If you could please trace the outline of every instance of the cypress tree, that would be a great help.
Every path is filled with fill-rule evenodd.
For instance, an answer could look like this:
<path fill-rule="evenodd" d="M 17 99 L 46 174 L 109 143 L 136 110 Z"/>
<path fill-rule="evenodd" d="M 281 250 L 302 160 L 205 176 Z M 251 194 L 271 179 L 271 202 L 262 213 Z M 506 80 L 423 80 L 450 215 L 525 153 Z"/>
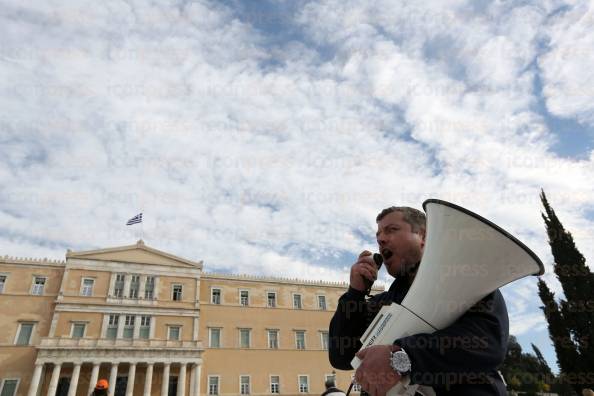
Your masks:
<path fill-rule="evenodd" d="M 535 344 L 531 343 L 531 346 L 534 352 L 538 362 L 540 370 L 540 374 L 541 373 L 549 378 L 553 378 L 553 374 L 551 370 L 542 353 L 538 347 Z"/>
<path fill-rule="evenodd" d="M 565 374 L 573 373 L 575 377 L 574 388 L 577 392 L 581 392 L 581 387 L 592 387 L 594 367 L 594 275 L 586 265 L 586 261 L 575 245 L 572 234 L 565 229 L 542 191 L 540 197 L 545 210 L 542 216 L 545 223 L 552 254 L 554 259 L 554 271 L 560 281 L 565 297 L 557 304 L 552 293 L 541 278 L 538 282 L 539 294 L 544 305 L 543 310 L 548 321 L 549 333 L 554 344 L 560 369 Z"/>
<path fill-rule="evenodd" d="M 548 323 L 548 328 L 550 337 L 553 343 L 557 358 L 557 363 L 561 372 L 566 374 L 575 372 L 578 367 L 578 356 L 577 347 L 571 337 L 569 329 L 564 321 L 558 305 L 554 298 L 554 295 L 543 280 L 539 277 L 538 282 L 539 295 L 544 305 L 541 307 Z"/>

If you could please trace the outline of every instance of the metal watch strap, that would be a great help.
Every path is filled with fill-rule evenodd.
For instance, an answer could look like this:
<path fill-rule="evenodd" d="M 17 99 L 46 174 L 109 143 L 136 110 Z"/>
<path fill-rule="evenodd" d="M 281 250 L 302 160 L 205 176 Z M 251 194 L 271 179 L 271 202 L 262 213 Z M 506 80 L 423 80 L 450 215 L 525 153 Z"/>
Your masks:
<path fill-rule="evenodd" d="M 405 350 L 400 347 L 396 345 L 393 345 L 391 349 L 393 350 L 390 354 L 390 366 L 397 372 L 402 376 L 407 375 L 410 373 L 411 369 L 411 364 L 410 359 L 408 355 Z M 401 355 L 400 358 L 404 358 L 408 366 L 409 367 L 405 370 L 400 369 L 394 366 L 394 359 L 396 355 L 396 354 Z"/>

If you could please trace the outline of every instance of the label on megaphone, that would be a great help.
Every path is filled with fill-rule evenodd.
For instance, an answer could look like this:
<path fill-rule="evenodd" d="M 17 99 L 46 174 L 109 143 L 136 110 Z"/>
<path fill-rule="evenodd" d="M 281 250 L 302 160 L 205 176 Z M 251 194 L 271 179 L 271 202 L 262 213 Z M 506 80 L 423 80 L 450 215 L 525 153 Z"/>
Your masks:
<path fill-rule="evenodd" d="M 389 305 L 383 306 L 374 319 L 361 338 L 362 349 L 375 345 L 390 345 L 397 339 L 416 334 L 423 333 L 432 333 L 436 330 L 411 312 L 403 306 L 395 303 Z M 406 378 L 389 391 L 388 396 L 401 395 L 408 395 L 409 389 L 403 385 L 409 383 L 409 379 Z M 356 370 L 361 363 L 360 358 L 354 357 L 350 365 Z"/>
<path fill-rule="evenodd" d="M 416 334 L 423 333 L 433 333 L 436 329 L 431 326 L 403 306 L 395 303 L 389 305 L 383 306 L 374 319 L 361 338 L 362 345 L 362 349 L 374 345 L 390 345 L 397 339 Z"/>

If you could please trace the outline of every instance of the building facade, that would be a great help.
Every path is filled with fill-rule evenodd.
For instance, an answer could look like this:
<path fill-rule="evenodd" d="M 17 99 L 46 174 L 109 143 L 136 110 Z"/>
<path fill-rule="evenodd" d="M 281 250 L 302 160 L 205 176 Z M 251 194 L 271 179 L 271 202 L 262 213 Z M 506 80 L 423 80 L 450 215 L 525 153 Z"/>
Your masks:
<path fill-rule="evenodd" d="M 350 381 L 351 372 L 333 372 L 327 357 L 328 325 L 339 298 L 347 288 L 347 284 L 203 273 L 203 263 L 187 260 L 149 247 L 140 241 L 135 245 L 81 252 L 67 252 L 65 261 L 24 259 L 4 257 L 0 262 L 0 396 L 88 396 L 99 378 L 109 379 L 109 396 L 282 395 L 321 394 L 326 377 L 336 375 L 337 385 L 347 388 Z"/>

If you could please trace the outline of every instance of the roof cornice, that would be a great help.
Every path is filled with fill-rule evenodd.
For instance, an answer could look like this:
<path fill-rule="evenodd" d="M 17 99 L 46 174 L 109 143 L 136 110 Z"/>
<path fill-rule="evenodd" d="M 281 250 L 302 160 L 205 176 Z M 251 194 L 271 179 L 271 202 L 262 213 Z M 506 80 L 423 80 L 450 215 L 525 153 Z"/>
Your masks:
<path fill-rule="evenodd" d="M 266 282 L 275 283 L 294 284 L 307 286 L 311 286 L 334 287 L 343 289 L 349 286 L 348 282 L 337 282 L 318 280 L 311 280 L 294 278 L 276 277 L 263 276 L 244 274 L 231 274 L 209 273 L 202 272 L 201 279 L 224 280 L 232 280 L 254 282 Z M 385 291 L 384 287 L 376 286 L 371 289 L 377 291 Z"/>

